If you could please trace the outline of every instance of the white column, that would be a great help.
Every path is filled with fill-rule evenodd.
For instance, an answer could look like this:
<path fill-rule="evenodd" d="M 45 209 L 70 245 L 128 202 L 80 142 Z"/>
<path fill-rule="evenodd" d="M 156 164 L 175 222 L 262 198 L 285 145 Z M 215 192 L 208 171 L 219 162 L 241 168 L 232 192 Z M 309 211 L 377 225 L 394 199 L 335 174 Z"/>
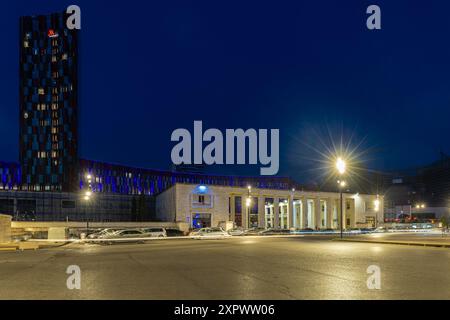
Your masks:
<path fill-rule="evenodd" d="M 301 228 L 304 229 L 308 227 L 307 221 L 308 213 L 307 199 L 304 197 L 301 198 L 302 204 L 302 215 Z"/>
<path fill-rule="evenodd" d="M 288 201 L 288 227 L 286 228 L 294 228 L 294 206 L 294 199 L 293 195 L 290 195 Z"/>
<path fill-rule="evenodd" d="M 331 198 L 327 198 L 326 201 L 326 217 L 327 215 L 326 224 L 326 228 L 328 229 L 332 228 L 333 220 L 333 200 L 332 202 Z"/>
<path fill-rule="evenodd" d="M 321 215 L 321 211 L 320 198 L 315 198 L 314 201 L 315 220 L 315 222 L 314 224 L 316 229 L 321 229 L 322 227 L 321 223 L 322 223 Z"/>
<path fill-rule="evenodd" d="M 230 197 L 230 219 L 234 224 L 236 220 L 235 217 L 235 197 L 236 196 L 232 195 Z"/>
<path fill-rule="evenodd" d="M 279 228 L 280 224 L 279 209 L 279 199 L 280 198 L 276 197 L 274 199 L 274 226 L 275 228 Z"/>
<path fill-rule="evenodd" d="M 258 198 L 258 226 L 261 228 L 265 228 L 265 197 L 261 196 L 259 197 Z"/>

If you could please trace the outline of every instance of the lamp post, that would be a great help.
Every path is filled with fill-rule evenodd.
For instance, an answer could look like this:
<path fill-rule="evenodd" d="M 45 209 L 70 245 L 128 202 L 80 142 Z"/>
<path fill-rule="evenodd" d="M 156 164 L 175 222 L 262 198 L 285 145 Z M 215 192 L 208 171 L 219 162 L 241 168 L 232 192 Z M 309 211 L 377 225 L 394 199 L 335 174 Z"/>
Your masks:
<path fill-rule="evenodd" d="M 340 237 L 342 240 L 343 236 L 343 223 L 344 225 L 343 216 L 343 209 L 344 211 L 343 204 L 343 189 L 346 185 L 346 181 L 340 180 L 338 182 L 340 193 Z M 339 157 L 336 162 L 336 168 L 338 172 L 339 176 L 343 176 L 346 170 L 346 165 L 345 161 L 341 158 Z"/>
<path fill-rule="evenodd" d="M 250 228 L 250 209 L 252 201 L 251 196 L 251 186 L 248 186 L 248 192 L 246 202 L 246 209 L 247 224 L 246 228 Z"/>
<path fill-rule="evenodd" d="M 380 204 L 379 195 L 377 195 L 377 197 L 375 201 L 374 202 L 374 209 L 376 213 L 376 216 L 375 227 L 378 227 L 378 213 L 380 210 Z"/>
<path fill-rule="evenodd" d="M 90 203 L 91 198 L 92 194 L 92 177 L 89 173 L 86 177 L 86 178 L 88 182 L 88 190 L 86 191 L 83 199 L 86 201 L 86 205 L 87 207 Z M 89 224 L 88 211 L 86 207 L 86 209 L 86 232 L 89 232 Z"/>
<path fill-rule="evenodd" d="M 343 218 L 344 205 L 343 200 L 343 189 L 345 188 L 346 184 L 346 182 L 344 181 L 338 181 L 339 188 L 340 192 L 340 222 L 341 220 L 340 227 L 340 237 L 342 240 L 343 236 L 343 227 L 344 223 Z"/>

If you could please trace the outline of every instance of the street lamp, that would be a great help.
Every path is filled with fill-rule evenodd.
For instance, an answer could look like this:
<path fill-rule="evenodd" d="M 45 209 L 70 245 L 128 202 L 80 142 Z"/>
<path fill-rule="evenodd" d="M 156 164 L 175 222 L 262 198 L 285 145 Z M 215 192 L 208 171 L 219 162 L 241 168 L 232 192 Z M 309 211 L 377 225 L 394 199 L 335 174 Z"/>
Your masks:
<path fill-rule="evenodd" d="M 378 227 L 378 213 L 380 210 L 380 205 L 381 203 L 379 199 L 379 195 L 377 193 L 377 197 L 375 201 L 374 199 L 374 210 L 376 213 L 376 217 L 375 226 Z"/>
<path fill-rule="evenodd" d="M 347 183 L 343 180 L 339 180 L 338 182 L 340 194 L 340 222 L 341 220 L 340 227 L 340 237 L 342 240 L 343 236 L 343 223 L 344 225 L 343 216 L 343 188 L 345 188 L 346 184 Z M 344 175 L 346 171 L 346 162 L 340 157 L 338 157 L 336 161 L 336 167 L 337 171 L 340 176 Z"/>
<path fill-rule="evenodd" d="M 246 228 L 249 228 L 250 224 L 250 208 L 252 203 L 251 192 L 252 187 L 250 186 L 248 186 L 248 195 L 246 200 L 247 216 L 247 224 Z"/>
<path fill-rule="evenodd" d="M 88 213 L 87 207 L 89 203 L 91 198 L 90 196 L 90 192 L 86 192 L 86 193 L 83 199 L 86 201 L 86 210 L 85 208 L 86 215 L 85 213 L 86 217 L 86 235 L 88 234 L 89 230 L 89 224 L 88 215 L 87 211 Z"/>
<path fill-rule="evenodd" d="M 90 203 L 91 198 L 93 194 L 93 187 L 92 185 L 93 179 L 92 175 L 88 173 L 86 176 L 86 178 L 88 182 L 88 189 L 85 193 L 83 198 L 86 202 L 86 208 L 85 213 L 86 211 L 86 222 L 87 232 L 89 232 L 89 225 L 88 210 L 87 208 Z"/>
<path fill-rule="evenodd" d="M 339 174 L 342 175 L 345 173 L 346 169 L 346 164 L 344 160 L 340 157 L 339 157 L 336 162 L 336 169 L 337 169 Z"/>

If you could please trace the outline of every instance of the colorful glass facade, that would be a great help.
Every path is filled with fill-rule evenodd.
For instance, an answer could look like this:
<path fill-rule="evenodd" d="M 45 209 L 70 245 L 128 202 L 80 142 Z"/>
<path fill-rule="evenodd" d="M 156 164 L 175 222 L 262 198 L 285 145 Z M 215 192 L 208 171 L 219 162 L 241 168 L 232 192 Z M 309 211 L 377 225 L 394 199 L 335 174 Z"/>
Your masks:
<path fill-rule="evenodd" d="M 22 183 L 22 179 L 21 181 L 22 175 L 20 165 L 17 163 L 0 162 L 0 190 L 18 190 Z"/>
<path fill-rule="evenodd" d="M 88 160 L 80 160 L 79 183 L 79 188 L 83 189 L 87 187 L 88 175 L 92 181 L 92 191 L 97 192 L 136 195 L 136 194 L 155 195 L 164 191 L 177 183 L 215 185 L 239 187 L 246 187 L 250 185 L 255 188 L 268 189 L 289 189 L 298 186 L 294 181 L 289 178 L 281 177 L 249 177 L 212 175 L 166 171 L 145 169 L 111 164 Z"/>
<path fill-rule="evenodd" d="M 67 29 L 66 24 L 67 16 L 64 12 L 48 15 L 20 17 L 20 91 L 19 95 L 20 113 L 20 128 L 19 155 L 22 172 L 22 183 L 29 191 L 73 191 L 76 184 L 78 157 L 77 113 L 78 109 L 78 38 L 77 31 Z"/>

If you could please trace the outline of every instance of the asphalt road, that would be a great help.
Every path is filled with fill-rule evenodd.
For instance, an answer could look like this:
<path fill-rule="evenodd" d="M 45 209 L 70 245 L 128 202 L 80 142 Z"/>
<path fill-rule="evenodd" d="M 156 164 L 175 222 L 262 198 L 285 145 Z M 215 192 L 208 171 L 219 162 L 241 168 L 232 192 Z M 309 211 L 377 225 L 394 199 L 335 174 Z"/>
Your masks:
<path fill-rule="evenodd" d="M 346 238 L 350 238 L 369 240 L 378 241 L 376 240 L 389 241 L 400 241 L 423 242 L 431 242 L 446 243 L 450 243 L 450 234 L 443 234 L 439 232 L 428 232 L 422 233 L 408 232 L 400 233 L 377 233 L 361 235 L 357 235 L 347 236 Z"/>
<path fill-rule="evenodd" d="M 323 236 L 287 239 L 259 238 L 254 239 L 236 238 L 225 240 L 191 240 L 157 241 L 148 244 L 100 246 L 96 245 L 72 245 L 68 247 L 24 252 L 0 252 L 0 299 L 210 299 L 438 299 L 450 299 L 450 249 L 413 247 L 364 243 L 334 242 Z M 69 290 L 66 285 L 67 277 L 66 270 L 69 265 L 78 265 L 81 269 L 81 290 Z M 369 276 L 366 271 L 371 264 L 381 268 L 381 290 L 368 290 L 366 282 Z"/>

